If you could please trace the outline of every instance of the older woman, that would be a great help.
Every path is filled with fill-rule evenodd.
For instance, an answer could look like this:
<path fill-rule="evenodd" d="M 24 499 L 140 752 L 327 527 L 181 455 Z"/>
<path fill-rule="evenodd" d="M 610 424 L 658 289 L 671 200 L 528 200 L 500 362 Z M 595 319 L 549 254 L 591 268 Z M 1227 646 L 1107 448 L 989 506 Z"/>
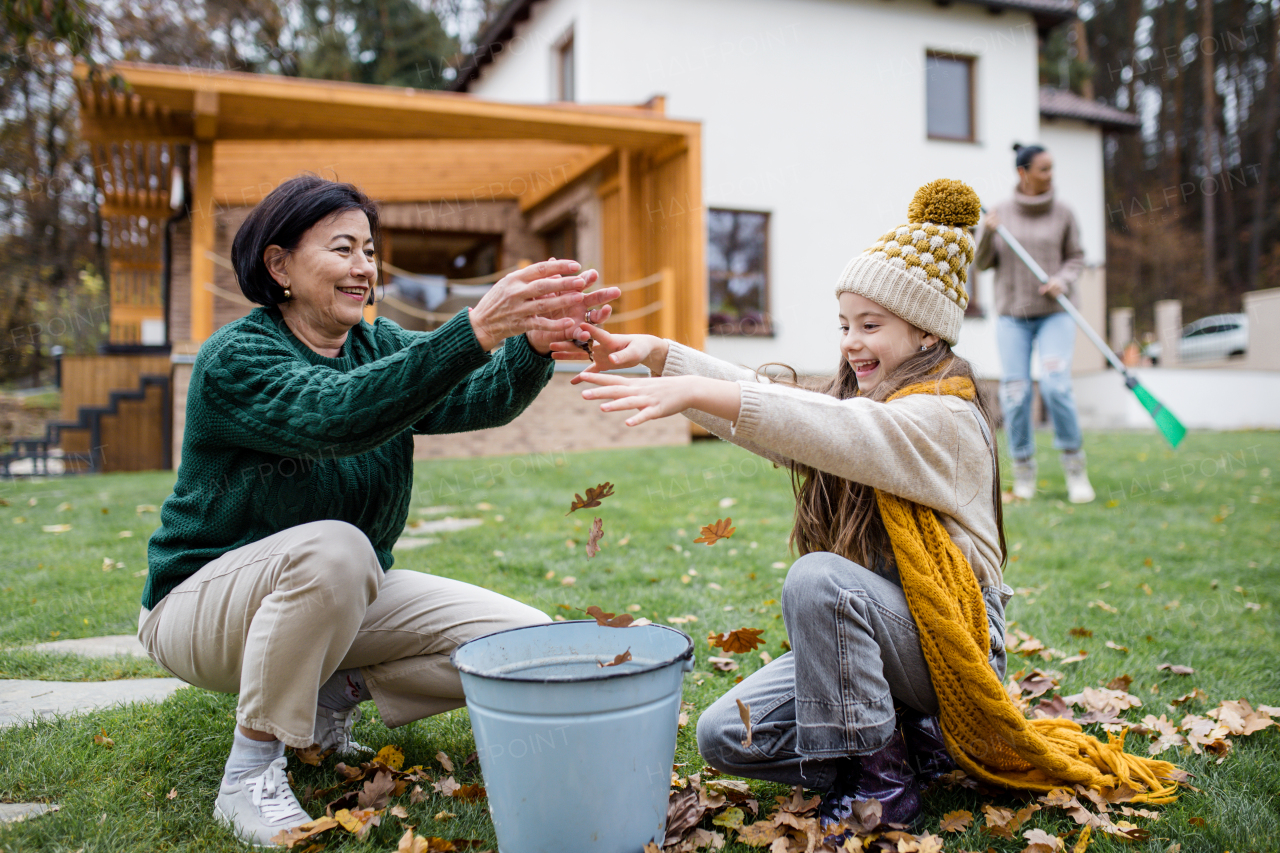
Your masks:
<path fill-rule="evenodd" d="M 359 701 L 373 699 L 385 724 L 394 727 L 464 705 L 460 680 L 448 657 L 457 644 L 490 632 L 548 621 L 544 613 L 493 592 L 435 575 L 392 569 L 394 542 L 405 524 L 411 496 L 413 435 L 477 430 L 511 422 L 537 395 L 552 375 L 551 342 L 572 340 L 581 321 L 607 319 L 617 288 L 582 293 L 598 276 L 567 259 L 536 264 L 499 280 L 478 304 L 429 333 L 407 332 L 384 318 L 370 325 L 361 318 L 376 283 L 377 208 L 350 185 L 302 175 L 279 186 L 252 211 L 236 234 L 231 255 L 242 292 L 261 307 L 216 332 L 201 348 L 191 376 L 181 467 L 149 546 L 149 573 L 143 595 L 138 636 L 156 662 L 181 679 L 206 689 L 239 694 L 234 739 L 214 813 L 248 842 L 263 845 L 282 830 L 307 820 L 285 776 L 284 745 L 350 754 L 365 750 L 350 737 Z"/>

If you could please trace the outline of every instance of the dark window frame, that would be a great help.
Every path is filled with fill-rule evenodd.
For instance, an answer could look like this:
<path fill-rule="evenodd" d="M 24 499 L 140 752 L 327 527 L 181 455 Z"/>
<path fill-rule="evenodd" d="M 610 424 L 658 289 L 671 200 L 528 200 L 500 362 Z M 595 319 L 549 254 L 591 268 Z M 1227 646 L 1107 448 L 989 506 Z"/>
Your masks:
<path fill-rule="evenodd" d="M 707 335 L 717 337 L 774 337 L 777 333 L 772 323 L 769 309 L 771 293 L 770 268 L 772 212 L 768 211 L 744 208 L 716 207 L 707 207 L 708 215 L 716 213 L 745 214 L 764 217 L 763 231 L 764 243 L 761 259 L 761 270 L 763 277 L 763 285 L 761 289 L 761 313 L 764 323 L 757 327 L 754 323 L 749 330 L 744 330 L 741 319 L 713 326 L 709 310 Z M 708 309 L 710 306 L 712 269 L 708 263 L 707 276 Z"/>
<path fill-rule="evenodd" d="M 556 100 L 566 102 L 576 102 L 576 55 L 574 30 L 571 26 L 554 45 L 554 50 L 556 89 Z M 568 72 L 566 75 L 566 60 L 568 65 Z"/>
<path fill-rule="evenodd" d="M 977 56 L 937 50 L 926 50 L 925 81 L 925 111 L 926 135 L 928 140 L 977 143 L 976 84 L 976 72 Z M 969 136 L 938 135 L 931 132 L 928 125 L 929 101 L 929 63 L 938 59 L 965 62 L 968 72 L 968 114 Z"/>

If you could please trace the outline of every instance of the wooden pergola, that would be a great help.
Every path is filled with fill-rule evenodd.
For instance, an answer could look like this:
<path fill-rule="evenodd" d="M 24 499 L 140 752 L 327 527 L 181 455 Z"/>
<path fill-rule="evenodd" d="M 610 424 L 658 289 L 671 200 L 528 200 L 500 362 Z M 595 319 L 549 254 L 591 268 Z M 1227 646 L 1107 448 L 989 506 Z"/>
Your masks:
<path fill-rule="evenodd" d="M 163 316 L 159 257 L 138 250 L 138 245 L 159 246 L 158 231 L 171 216 L 170 190 L 174 168 L 190 168 L 190 341 L 171 342 L 198 344 L 214 332 L 215 215 L 219 209 L 252 205 L 283 180 L 308 170 L 353 183 L 381 202 L 517 201 L 522 211 L 533 211 L 591 174 L 603 177 L 596 186 L 602 218 L 602 277 L 605 284 L 640 280 L 666 270 L 672 283 L 661 308 L 625 323 L 626 330 L 660 333 L 700 348 L 705 339 L 706 299 L 699 123 L 665 118 L 660 99 L 639 107 L 510 104 L 485 101 L 461 94 L 119 62 L 108 70 L 127 84 L 123 92 L 91 78 L 85 66 L 76 67 L 82 136 L 91 147 L 105 215 L 113 221 L 112 340 L 135 337 L 137 321 Z M 649 297 L 630 290 L 616 308 L 633 314 Z"/>

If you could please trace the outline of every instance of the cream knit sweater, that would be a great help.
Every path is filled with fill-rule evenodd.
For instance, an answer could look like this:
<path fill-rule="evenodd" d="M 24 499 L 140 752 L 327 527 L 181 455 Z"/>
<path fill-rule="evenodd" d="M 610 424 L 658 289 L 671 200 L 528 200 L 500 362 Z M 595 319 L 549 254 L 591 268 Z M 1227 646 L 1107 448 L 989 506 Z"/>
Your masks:
<path fill-rule="evenodd" d="M 1013 198 L 994 205 L 993 211 L 999 215 L 1001 223 L 1041 266 L 1048 276 L 1061 278 L 1066 287 L 1066 294 L 1070 297 L 1083 266 L 1084 254 L 1079 242 L 1079 230 L 1070 208 L 1055 198 L 1052 191 L 1038 196 L 1027 196 L 1015 190 Z M 998 315 L 1025 318 L 1044 316 L 1064 310 L 1056 301 L 1038 293 L 1041 283 L 997 233 L 986 226 L 985 221 L 978 228 L 975 264 L 980 271 L 995 267 L 994 308 Z"/>
<path fill-rule="evenodd" d="M 993 502 L 993 470 L 991 452 L 978 420 L 982 417 L 974 405 L 957 397 L 916 394 L 886 404 L 861 398 L 845 400 L 768 381 L 747 368 L 735 366 L 671 341 L 662 376 L 695 375 L 738 382 L 741 390 L 741 410 L 736 424 L 690 409 L 684 415 L 720 437 L 787 468 L 793 461 L 886 491 L 937 510 L 944 527 L 969 562 L 981 587 L 1002 587 L 998 533 Z"/>

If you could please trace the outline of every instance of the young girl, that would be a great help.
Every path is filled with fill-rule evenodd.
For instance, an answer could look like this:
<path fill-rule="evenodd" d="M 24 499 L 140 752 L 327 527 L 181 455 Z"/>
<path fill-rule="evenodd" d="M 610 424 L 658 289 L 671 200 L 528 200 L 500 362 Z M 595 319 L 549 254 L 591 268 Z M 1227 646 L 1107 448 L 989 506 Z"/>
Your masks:
<path fill-rule="evenodd" d="M 1001 579 L 1005 553 L 993 420 L 968 363 L 953 352 L 968 299 L 965 289 L 980 201 L 968 186 L 941 179 L 920 188 L 909 208 L 909 219 L 849 263 L 837 283 L 841 359 L 834 379 L 815 391 L 767 379 L 674 342 L 643 335 L 612 335 L 593 327 L 594 363 L 574 380 L 591 383 L 583 398 L 601 400 L 603 411 L 635 410 L 627 425 L 681 413 L 735 444 L 790 468 L 798 504 L 791 539 L 801 553 L 783 583 L 782 612 L 792 650 L 736 685 L 702 714 L 697 727 L 698 746 L 707 762 L 724 772 L 822 790 L 820 813 L 824 828 L 847 819 L 856 802 L 877 799 L 885 821 L 908 823 L 919 813 L 921 790 L 956 765 L 993 783 L 1044 790 L 1056 784 L 1116 784 L 1102 766 L 1083 761 L 1080 728 L 1064 721 L 1029 725 L 1005 694 L 1004 607 L 1013 591 Z M 651 378 L 602 374 L 599 370 L 642 364 L 651 369 Z M 1154 788 L 1159 767 L 1123 775 Z M 738 700 L 750 708 L 752 742 L 746 747 Z M 567 343 L 556 357 L 574 358 Z"/>

